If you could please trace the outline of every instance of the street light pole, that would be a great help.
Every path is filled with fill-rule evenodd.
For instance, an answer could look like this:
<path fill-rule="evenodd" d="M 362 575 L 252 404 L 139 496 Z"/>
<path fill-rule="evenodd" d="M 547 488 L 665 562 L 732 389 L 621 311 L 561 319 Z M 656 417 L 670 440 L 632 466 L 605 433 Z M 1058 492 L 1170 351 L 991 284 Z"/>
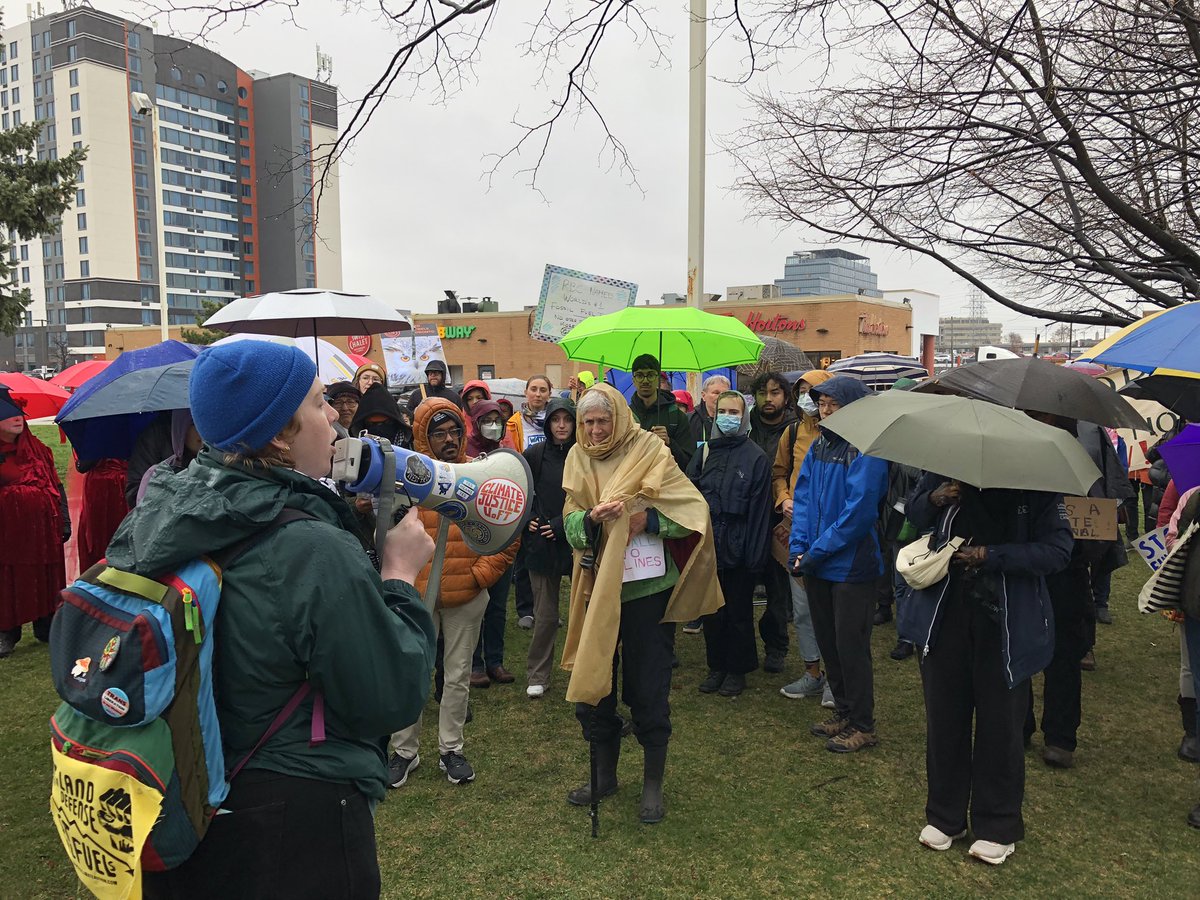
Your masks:
<path fill-rule="evenodd" d="M 707 24 L 706 0 L 690 0 L 689 61 L 688 188 L 688 246 L 687 305 L 699 309 L 703 294 L 705 215 L 706 83 Z M 695 399 L 699 399 L 700 373 L 689 373 L 687 381 L 689 391 Z"/>
<path fill-rule="evenodd" d="M 156 211 L 155 236 L 157 247 L 157 276 L 159 293 L 161 341 L 169 340 L 168 304 L 167 287 L 163 187 L 161 178 L 159 140 L 159 118 L 156 104 L 148 95 L 138 92 L 133 92 L 130 99 L 135 114 L 144 120 L 148 119 L 151 126 L 151 157 L 150 164 L 155 194 L 153 207 Z"/>

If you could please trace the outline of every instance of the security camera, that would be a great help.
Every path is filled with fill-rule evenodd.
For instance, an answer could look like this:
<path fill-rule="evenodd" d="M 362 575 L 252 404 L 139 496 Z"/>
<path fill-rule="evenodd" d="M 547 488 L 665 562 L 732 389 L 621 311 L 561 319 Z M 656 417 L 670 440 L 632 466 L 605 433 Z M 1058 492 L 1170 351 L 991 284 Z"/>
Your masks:
<path fill-rule="evenodd" d="M 153 103 L 146 93 L 134 92 L 131 95 L 131 104 L 134 114 L 140 117 L 149 116 L 153 111 Z"/>

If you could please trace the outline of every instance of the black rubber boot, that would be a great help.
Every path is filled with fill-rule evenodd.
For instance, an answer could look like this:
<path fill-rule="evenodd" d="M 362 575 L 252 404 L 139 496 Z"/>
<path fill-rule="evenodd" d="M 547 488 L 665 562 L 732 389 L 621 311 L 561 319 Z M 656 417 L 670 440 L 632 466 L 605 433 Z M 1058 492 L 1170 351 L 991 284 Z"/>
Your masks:
<path fill-rule="evenodd" d="M 663 781 L 667 751 L 667 747 L 648 747 L 644 749 L 644 776 L 640 815 L 640 821 L 645 824 L 655 824 L 663 820 L 666 814 L 663 797 Z"/>
<path fill-rule="evenodd" d="M 1200 763 L 1200 743 L 1197 738 L 1197 702 L 1195 698 L 1187 698 L 1179 696 L 1177 700 L 1181 713 L 1181 718 L 1184 731 L 1184 736 L 1177 752 L 1178 757 L 1185 761 L 1193 763 Z"/>
<path fill-rule="evenodd" d="M 598 800 L 615 794 L 618 789 L 617 768 L 620 751 L 620 738 L 610 742 L 597 744 L 595 748 L 598 796 Z M 568 802 L 575 806 L 589 806 L 592 801 L 592 791 L 590 783 L 570 790 L 567 795 Z"/>

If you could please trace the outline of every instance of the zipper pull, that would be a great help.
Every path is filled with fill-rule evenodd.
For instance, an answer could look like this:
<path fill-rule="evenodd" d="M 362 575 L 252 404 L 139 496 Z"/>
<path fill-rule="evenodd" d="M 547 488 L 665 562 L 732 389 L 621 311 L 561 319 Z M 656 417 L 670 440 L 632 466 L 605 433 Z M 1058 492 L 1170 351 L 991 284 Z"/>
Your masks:
<path fill-rule="evenodd" d="M 199 645 L 202 641 L 202 636 L 200 632 L 200 616 L 194 600 L 194 596 L 190 589 L 185 589 L 183 593 L 184 613 L 185 627 L 193 634 L 194 642 Z"/>

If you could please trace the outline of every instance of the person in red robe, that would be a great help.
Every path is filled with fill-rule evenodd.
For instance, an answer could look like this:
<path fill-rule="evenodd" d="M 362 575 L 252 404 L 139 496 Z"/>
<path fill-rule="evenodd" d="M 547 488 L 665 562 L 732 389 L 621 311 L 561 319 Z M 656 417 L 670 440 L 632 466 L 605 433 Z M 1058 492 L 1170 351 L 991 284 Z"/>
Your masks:
<path fill-rule="evenodd" d="M 21 404 L 13 398 L 7 388 L 0 387 L 0 658 L 9 656 L 20 639 L 23 625 L 32 621 L 35 637 L 44 642 L 49 640 L 50 623 L 66 581 L 63 545 L 70 536 L 71 527 L 65 491 L 58 476 L 52 452 L 28 430 Z"/>
<path fill-rule="evenodd" d="M 76 460 L 76 468 L 84 475 L 77 533 L 77 542 L 80 571 L 85 571 L 105 556 L 109 541 L 129 511 L 125 496 L 128 463 L 124 460 L 106 458 L 95 461 Z"/>

